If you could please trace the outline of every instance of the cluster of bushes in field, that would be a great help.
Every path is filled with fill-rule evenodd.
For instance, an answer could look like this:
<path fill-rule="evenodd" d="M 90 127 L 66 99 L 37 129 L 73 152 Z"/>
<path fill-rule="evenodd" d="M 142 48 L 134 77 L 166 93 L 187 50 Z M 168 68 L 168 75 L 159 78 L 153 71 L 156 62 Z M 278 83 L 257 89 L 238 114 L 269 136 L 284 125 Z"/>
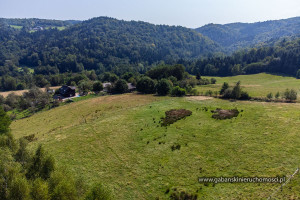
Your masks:
<path fill-rule="evenodd" d="M 296 101 L 297 99 L 297 92 L 293 89 L 286 89 L 283 93 L 277 92 L 274 96 L 273 93 L 268 93 L 266 97 L 266 100 L 269 101 L 277 101 L 284 100 L 289 102 Z"/>
<path fill-rule="evenodd" d="M 15 94 L 16 93 L 10 93 L 5 99 L 1 94 L 0 97 L 0 104 L 2 107 L 6 112 L 11 110 L 16 109 L 19 111 L 22 111 L 28 109 L 33 112 L 44 108 L 49 105 L 50 105 L 51 101 L 50 95 L 45 91 L 43 91 L 37 87 L 33 87 L 33 88 L 24 93 L 20 96 Z"/>
<path fill-rule="evenodd" d="M 227 99 L 234 99 L 243 100 L 247 100 L 251 99 L 251 98 L 247 92 L 242 90 L 241 87 L 241 83 L 239 80 L 233 88 L 230 88 L 228 83 L 226 82 L 224 82 L 221 89 L 219 93 L 220 94 L 222 98 Z"/>
<path fill-rule="evenodd" d="M 216 97 L 221 96 L 221 98 L 228 99 L 248 100 L 253 99 L 251 100 L 268 101 L 276 101 L 281 102 L 283 101 L 288 102 L 292 102 L 296 100 L 297 100 L 297 92 L 293 89 L 286 89 L 283 93 L 277 92 L 274 96 L 273 93 L 268 93 L 266 97 L 267 98 L 257 97 L 250 97 L 250 96 L 247 92 L 242 90 L 241 87 L 241 83 L 239 80 L 234 87 L 230 88 L 229 84 L 226 82 L 224 82 L 220 91 L 219 92 L 215 91 L 214 94 L 211 90 L 207 91 L 205 95 L 210 96 L 211 96 L 215 95 Z"/>
<path fill-rule="evenodd" d="M 0 199 L 3 200 L 75 200 L 79 199 L 92 200 L 101 199 L 106 200 L 111 199 L 111 194 L 109 190 L 100 183 L 96 184 L 89 189 L 82 179 L 77 179 L 69 172 L 64 169 L 60 169 L 56 166 L 54 158 L 46 152 L 42 146 L 39 146 L 33 155 L 27 148 L 28 139 L 22 138 L 18 141 L 15 140 L 9 130 L 10 120 L 4 110 L 0 106 Z"/>
<path fill-rule="evenodd" d="M 197 85 L 204 85 L 213 83 L 214 84 L 216 83 L 216 79 L 201 79 L 200 75 L 195 78 L 187 73 L 183 65 L 179 65 L 169 66 L 165 65 L 163 66 L 159 66 L 151 69 L 138 81 L 136 86 L 138 92 L 146 94 L 157 94 L 161 96 L 169 95 L 173 96 L 177 96 L 179 97 L 187 95 L 187 94 L 192 95 L 199 95 L 198 91 L 194 87 Z"/>

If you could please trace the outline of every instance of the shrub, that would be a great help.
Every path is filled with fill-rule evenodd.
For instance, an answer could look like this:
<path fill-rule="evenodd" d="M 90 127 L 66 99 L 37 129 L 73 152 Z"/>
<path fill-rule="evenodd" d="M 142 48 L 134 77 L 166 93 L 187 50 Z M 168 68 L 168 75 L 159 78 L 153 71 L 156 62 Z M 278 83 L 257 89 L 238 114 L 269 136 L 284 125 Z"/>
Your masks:
<path fill-rule="evenodd" d="M 210 90 L 208 90 L 207 92 L 206 90 L 205 96 L 212 96 L 213 94 L 214 93 Z"/>
<path fill-rule="evenodd" d="M 198 96 L 199 95 L 199 91 L 196 90 L 198 89 L 192 89 L 189 94 L 193 96 Z"/>
<path fill-rule="evenodd" d="M 108 200 L 112 199 L 110 191 L 106 188 L 100 183 L 96 184 L 95 184 L 88 193 L 85 198 L 85 200 Z"/>
<path fill-rule="evenodd" d="M 137 83 L 137 91 L 142 93 L 149 94 L 153 94 L 155 91 L 155 83 L 151 78 L 147 77 L 144 77 L 140 79 Z"/>
<path fill-rule="evenodd" d="M 36 87 L 32 87 L 29 91 L 24 93 L 23 96 L 24 98 L 27 102 L 32 108 L 33 111 L 34 109 L 35 111 L 36 107 L 43 108 L 50 103 L 50 95 L 46 92 L 44 92 L 40 89 Z"/>
<path fill-rule="evenodd" d="M 224 92 L 222 97 L 226 99 L 230 99 L 232 94 L 232 89 L 228 88 L 224 91 Z"/>
<path fill-rule="evenodd" d="M 280 93 L 278 91 L 275 95 L 275 97 L 277 100 L 280 96 Z"/>
<path fill-rule="evenodd" d="M 16 88 L 18 90 L 24 90 L 25 88 L 24 84 L 23 83 L 19 83 Z"/>
<path fill-rule="evenodd" d="M 215 78 L 211 78 L 211 84 L 216 84 L 217 80 Z"/>
<path fill-rule="evenodd" d="M 5 100 L 5 104 L 9 105 L 11 108 L 16 108 L 18 106 L 19 96 L 18 97 L 15 93 L 12 93 L 8 94 L 8 95 Z"/>
<path fill-rule="evenodd" d="M 64 171 L 55 171 L 51 176 L 49 180 L 49 190 L 51 194 L 51 198 L 56 200 L 74 200 L 78 199 L 77 197 L 77 193 L 75 183 L 73 179 L 69 174 Z"/>
<path fill-rule="evenodd" d="M 241 91 L 240 101 L 241 100 L 247 100 L 251 99 L 250 95 L 245 91 Z"/>
<path fill-rule="evenodd" d="M 291 89 L 292 90 L 287 89 L 286 90 L 283 95 L 283 96 L 286 100 L 291 101 L 297 100 L 297 92 L 295 90 Z"/>
<path fill-rule="evenodd" d="M 43 180 L 39 178 L 35 180 L 32 185 L 31 194 L 33 200 L 50 200 L 50 196 L 47 182 L 43 181 Z"/>
<path fill-rule="evenodd" d="M 128 91 L 128 87 L 127 82 L 123 79 L 118 79 L 113 88 L 113 92 L 119 94 L 120 94 L 124 93 Z"/>
<path fill-rule="evenodd" d="M 231 96 L 232 99 L 240 99 L 241 95 L 240 81 L 238 81 L 234 88 L 233 88 Z"/>
<path fill-rule="evenodd" d="M 92 91 L 96 92 L 97 93 L 98 93 L 103 90 L 103 84 L 99 81 L 97 81 L 93 83 L 93 87 Z"/>
<path fill-rule="evenodd" d="M 27 163 L 29 162 L 30 155 L 26 148 L 27 146 L 28 141 L 26 139 L 22 138 L 19 141 L 19 148 L 16 154 L 15 153 L 15 158 L 17 162 L 21 163 L 23 166 Z"/>
<path fill-rule="evenodd" d="M 168 78 L 172 83 L 174 85 L 178 85 L 178 82 L 176 77 L 172 76 L 168 77 Z"/>
<path fill-rule="evenodd" d="M 82 95 L 87 95 L 89 91 L 91 91 L 93 87 L 92 83 L 91 81 L 87 81 L 83 80 L 79 82 L 78 87 L 79 91 L 81 94 Z"/>
<path fill-rule="evenodd" d="M 11 123 L 11 121 L 9 117 L 3 109 L 4 108 L 0 107 L 0 135 L 3 134 L 7 133 L 9 131 L 9 127 Z"/>
<path fill-rule="evenodd" d="M 273 94 L 272 93 L 268 93 L 266 97 L 269 99 L 272 99 L 273 98 Z"/>
<path fill-rule="evenodd" d="M 28 170 L 26 174 L 26 177 L 29 179 L 35 179 L 39 177 L 43 178 L 44 179 L 48 179 L 53 171 L 54 171 L 54 159 L 50 156 L 47 155 L 44 151 L 43 147 L 40 145 L 36 151 L 35 155 L 33 157 Z"/>
<path fill-rule="evenodd" d="M 198 83 L 196 84 L 201 85 L 206 85 L 210 84 L 210 80 L 205 78 L 198 80 Z"/>
<path fill-rule="evenodd" d="M 226 82 L 224 82 L 220 91 L 220 95 L 223 95 L 228 88 L 229 88 L 229 84 Z"/>
<path fill-rule="evenodd" d="M 156 89 L 156 91 L 158 95 L 164 96 L 169 94 L 171 90 L 171 84 L 169 80 L 165 79 L 161 79 L 160 82 L 159 80 L 155 87 Z"/>
<path fill-rule="evenodd" d="M 137 82 L 135 78 L 133 77 L 132 77 L 128 79 L 128 82 L 135 86 L 136 86 Z"/>
<path fill-rule="evenodd" d="M 171 95 L 174 96 L 181 97 L 186 95 L 186 90 L 182 88 L 181 88 L 178 86 L 177 86 L 173 88 L 171 92 Z"/>
<path fill-rule="evenodd" d="M 15 177 L 12 182 L 10 187 L 9 192 L 8 199 L 11 200 L 30 200 L 30 189 L 28 181 L 23 177 Z"/>

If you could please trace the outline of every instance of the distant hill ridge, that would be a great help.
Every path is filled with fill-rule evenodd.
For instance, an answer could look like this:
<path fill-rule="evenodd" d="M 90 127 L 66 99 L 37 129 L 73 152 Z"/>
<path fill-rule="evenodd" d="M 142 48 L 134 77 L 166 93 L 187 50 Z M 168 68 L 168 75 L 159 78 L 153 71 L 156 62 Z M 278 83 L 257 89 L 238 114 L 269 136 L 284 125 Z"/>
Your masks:
<path fill-rule="evenodd" d="M 57 67 L 60 72 L 71 71 L 75 72 L 82 70 L 82 68 L 88 69 L 111 68 L 117 65 L 150 65 L 157 62 L 174 60 L 182 58 L 189 59 L 204 57 L 223 50 L 222 48 L 210 39 L 198 33 L 194 30 L 178 26 L 156 25 L 144 22 L 136 21 L 126 21 L 105 17 L 100 17 L 81 22 L 76 22 L 70 25 L 70 21 L 29 19 L 4 19 L 0 20 L 0 43 L 2 47 L 0 49 L 0 66 L 4 65 L 6 60 L 13 60 L 15 64 L 19 64 L 34 68 L 48 65 Z M 33 32 L 18 28 L 10 27 L 8 23 L 20 26 L 32 23 L 36 25 L 45 24 L 59 26 L 68 26 L 61 30 L 52 29 Z"/>
<path fill-rule="evenodd" d="M 279 20 L 272 20 L 263 22 L 249 23 L 233 23 L 221 25 L 222 24 L 209 24 L 196 29 L 195 30 L 200 33 L 221 45 L 223 47 L 229 52 L 232 52 L 240 48 L 251 47 L 257 44 L 276 38 L 280 38 L 286 36 L 294 36 L 300 34 L 300 17 L 296 17 L 292 18 Z"/>

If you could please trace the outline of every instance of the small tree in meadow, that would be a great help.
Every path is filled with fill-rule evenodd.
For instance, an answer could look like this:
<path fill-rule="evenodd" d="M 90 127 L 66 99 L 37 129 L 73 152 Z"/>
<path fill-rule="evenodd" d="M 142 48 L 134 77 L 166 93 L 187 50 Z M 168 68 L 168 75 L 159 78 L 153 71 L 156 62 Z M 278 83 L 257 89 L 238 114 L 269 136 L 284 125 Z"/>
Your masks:
<path fill-rule="evenodd" d="M 293 101 L 297 100 L 297 92 L 295 90 L 291 89 L 292 90 L 287 89 L 286 90 L 283 95 L 284 98 L 288 101 Z"/>
<path fill-rule="evenodd" d="M 280 93 L 278 92 L 275 94 L 275 98 L 278 99 L 279 99 L 280 95 Z"/>
<path fill-rule="evenodd" d="M 211 78 L 211 84 L 216 84 L 217 80 L 215 78 Z"/>
<path fill-rule="evenodd" d="M 239 99 L 241 97 L 241 93 L 240 82 L 239 80 L 236 85 L 233 89 L 232 91 L 231 98 L 235 99 Z"/>
<path fill-rule="evenodd" d="M 229 88 L 229 84 L 226 82 L 224 82 L 220 91 L 220 95 L 223 95 L 226 89 L 227 90 Z"/>
<path fill-rule="evenodd" d="M 268 93 L 267 96 L 268 99 L 272 99 L 273 98 L 273 94 L 272 93 Z"/>

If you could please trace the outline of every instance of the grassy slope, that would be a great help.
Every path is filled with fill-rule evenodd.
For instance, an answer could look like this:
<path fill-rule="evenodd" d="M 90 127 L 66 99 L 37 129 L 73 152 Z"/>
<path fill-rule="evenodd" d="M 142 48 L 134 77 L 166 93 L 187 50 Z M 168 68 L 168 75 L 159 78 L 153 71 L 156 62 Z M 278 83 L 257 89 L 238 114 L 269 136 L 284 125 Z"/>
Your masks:
<path fill-rule="evenodd" d="M 116 199 L 153 199 L 157 197 L 161 199 L 168 199 L 168 195 L 163 193 L 168 189 L 176 188 L 194 192 L 198 190 L 199 196 L 209 199 L 255 199 L 266 198 L 278 184 L 221 184 L 205 186 L 196 182 L 198 176 L 265 176 L 290 175 L 298 165 L 300 150 L 299 146 L 300 140 L 298 128 L 300 124 L 299 115 L 300 104 L 282 104 L 250 102 L 230 102 L 217 99 L 202 101 L 189 100 L 185 98 L 175 98 L 147 96 L 130 94 L 126 95 L 101 97 L 77 102 L 48 111 L 39 113 L 29 118 L 17 121 L 12 124 L 12 132 L 17 138 L 34 133 L 39 138 L 29 146 L 36 147 L 39 143 L 44 144 L 47 150 L 55 156 L 59 165 L 68 167 L 75 172 L 82 175 L 89 183 L 101 180 L 106 183 L 114 192 Z M 167 128 L 157 127 L 160 117 L 164 117 L 164 112 L 174 108 L 185 108 L 193 111 L 193 115 L 183 120 L 179 121 Z M 210 110 L 218 107 L 225 108 L 237 108 L 245 111 L 236 119 L 222 121 L 212 119 Z M 300 198 L 300 179 L 296 178 L 278 197 L 285 199 L 289 197 Z M 171 151 L 170 147 L 175 143 L 181 144 L 181 150 Z M 205 106 L 209 108 L 208 112 L 196 110 Z"/>
<path fill-rule="evenodd" d="M 210 90 L 215 91 L 219 91 L 223 83 L 223 82 L 227 82 L 231 85 L 233 86 L 236 82 L 241 81 L 241 84 L 245 91 L 248 91 L 249 95 L 255 97 L 266 97 L 267 94 L 271 92 L 273 93 L 273 97 L 277 92 L 284 92 L 287 88 L 291 89 L 295 89 L 299 94 L 300 84 L 300 80 L 292 77 L 286 77 L 268 74 L 264 73 L 259 73 L 261 74 L 249 75 L 242 75 L 230 77 L 213 77 L 217 79 L 217 84 L 213 85 L 201 86 L 198 87 L 198 90 L 205 93 L 205 91 Z M 204 77 L 207 78 L 212 78 L 210 77 Z"/>

